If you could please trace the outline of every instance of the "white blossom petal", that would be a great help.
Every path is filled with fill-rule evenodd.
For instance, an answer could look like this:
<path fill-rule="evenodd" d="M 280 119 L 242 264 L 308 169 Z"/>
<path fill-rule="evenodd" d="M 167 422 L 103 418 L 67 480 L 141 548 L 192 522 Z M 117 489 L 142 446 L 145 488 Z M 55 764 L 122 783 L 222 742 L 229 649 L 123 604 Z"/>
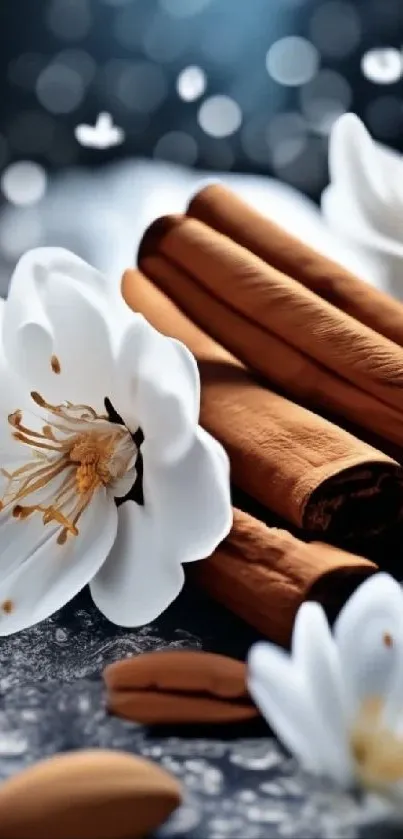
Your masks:
<path fill-rule="evenodd" d="M 130 491 L 133 487 L 136 479 L 137 474 L 137 470 L 135 465 L 127 471 L 123 477 L 117 479 L 110 484 L 108 489 L 110 493 L 113 498 L 122 498 L 126 496 Z"/>
<path fill-rule="evenodd" d="M 23 521 L 9 519 L 2 523 L 0 531 L 0 635 L 7 635 L 21 630 L 45 619 L 73 598 L 91 579 L 103 563 L 115 540 L 117 524 L 117 509 L 104 490 L 99 490 L 80 520 L 79 536 L 68 538 L 64 545 L 58 545 L 56 540 L 59 527 L 43 524 L 40 515 Z"/>
<path fill-rule="evenodd" d="M 201 559 L 210 555 L 221 541 L 227 536 L 232 525 L 232 511 L 229 478 L 229 460 L 222 446 L 203 429 L 199 427 L 194 437 L 193 444 L 182 457 L 165 464 L 155 459 L 153 443 L 146 439 L 142 446 L 144 469 L 143 489 L 145 505 L 149 507 L 157 527 L 163 531 L 169 544 L 171 553 L 181 563 Z"/>
<path fill-rule="evenodd" d="M 113 293 L 106 294 L 106 280 L 94 269 L 74 255 L 60 248 L 39 248 L 24 255 L 19 262 L 12 278 L 9 295 L 4 310 L 3 347 L 9 366 L 23 378 L 31 390 L 39 391 L 49 403 L 68 400 L 77 404 L 85 403 L 100 412 L 105 411 L 104 400 L 110 393 L 114 376 L 113 353 L 114 332 L 121 310 Z M 60 373 L 55 373 L 55 365 L 60 367 Z"/>
<path fill-rule="evenodd" d="M 261 642 L 254 645 L 249 653 L 248 664 L 248 685 L 250 693 L 269 725 L 292 754 L 296 756 L 306 770 L 316 773 L 323 771 L 322 756 L 323 749 L 320 743 L 314 708 L 305 680 L 288 655 L 271 643 Z"/>
<path fill-rule="evenodd" d="M 369 697 L 384 698 L 390 687 L 394 672 L 399 660 L 399 651 L 396 643 L 402 631 L 403 599 L 403 592 L 399 584 L 386 574 L 380 573 L 363 582 L 350 598 L 341 611 L 334 627 L 334 635 L 339 654 L 346 687 L 349 692 L 350 713 L 354 717 L 362 702 Z"/>
<path fill-rule="evenodd" d="M 343 676 L 337 649 L 322 607 L 318 603 L 304 602 L 298 612 L 294 626 L 292 648 L 292 656 L 295 667 L 304 674 L 316 714 L 326 736 L 326 748 L 332 764 L 332 774 L 342 786 L 353 782 L 353 773 L 347 734 L 346 700 L 343 685 Z"/>
<path fill-rule="evenodd" d="M 181 342 L 158 333 L 141 315 L 132 314 L 136 319 L 126 331 L 117 361 L 119 377 L 115 382 L 114 406 L 132 433 L 141 427 L 153 449 L 154 457 L 165 462 L 180 456 L 191 443 L 198 424 L 200 401 L 200 383 L 196 360 Z"/>
<path fill-rule="evenodd" d="M 183 570 L 175 555 L 171 553 L 169 535 L 160 528 L 147 508 L 130 501 L 126 501 L 118 510 L 118 531 L 116 540 L 106 561 L 90 584 L 91 593 L 95 603 L 100 610 L 109 620 L 118 625 L 132 627 L 144 625 L 159 616 L 179 594 L 184 582 Z M 175 522 L 175 526 L 180 526 L 180 522 Z"/>

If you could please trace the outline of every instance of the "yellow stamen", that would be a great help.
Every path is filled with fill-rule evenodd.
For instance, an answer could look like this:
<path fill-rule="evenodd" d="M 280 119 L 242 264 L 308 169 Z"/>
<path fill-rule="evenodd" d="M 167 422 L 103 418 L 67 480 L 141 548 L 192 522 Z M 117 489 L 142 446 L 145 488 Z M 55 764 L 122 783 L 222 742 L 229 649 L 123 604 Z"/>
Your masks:
<path fill-rule="evenodd" d="M 99 415 L 89 406 L 66 403 L 59 405 L 51 405 L 35 390 L 31 395 L 35 404 L 48 413 L 51 418 L 38 432 L 23 424 L 22 412 L 18 409 L 8 417 L 14 439 L 30 448 L 32 460 L 12 472 L 1 469 L 1 473 L 7 478 L 8 484 L 3 497 L 0 501 L 0 511 L 11 507 L 13 516 L 22 522 L 35 513 L 41 513 L 44 525 L 52 523 L 61 526 L 57 539 L 58 544 L 65 544 L 68 534 L 78 535 L 77 523 L 98 490 L 123 477 L 134 461 L 137 449 L 128 429 L 124 426 L 109 422 L 107 418 Z M 33 494 L 48 489 L 51 502 L 20 503 Z M 65 473 L 60 484 L 59 477 Z"/>
<path fill-rule="evenodd" d="M 390 785 L 403 781 L 403 739 L 397 734 L 384 726 L 382 719 L 383 701 L 378 697 L 371 697 L 364 702 L 360 710 L 352 730 L 350 740 L 351 748 L 355 763 L 357 776 L 363 786 L 374 791 L 381 792 Z"/>

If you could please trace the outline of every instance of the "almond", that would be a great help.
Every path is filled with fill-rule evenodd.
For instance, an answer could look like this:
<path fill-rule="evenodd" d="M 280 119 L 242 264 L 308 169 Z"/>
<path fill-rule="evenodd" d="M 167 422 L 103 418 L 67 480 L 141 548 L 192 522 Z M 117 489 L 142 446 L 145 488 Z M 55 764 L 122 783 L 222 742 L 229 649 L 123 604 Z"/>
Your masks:
<path fill-rule="evenodd" d="M 147 835 L 161 825 L 181 802 L 181 788 L 176 779 L 153 762 L 121 752 L 104 750 L 88 750 L 59 755 L 36 764 L 5 782 L 0 788 L 0 839 L 138 839 Z"/>
<path fill-rule="evenodd" d="M 244 663 L 224 656 L 194 650 L 168 650 L 149 653 L 114 663 L 106 668 L 103 675 L 108 689 L 108 708 L 112 713 L 143 724 L 173 724 L 242 722 L 258 716 L 258 711 L 248 694 L 246 683 L 246 668 Z"/>

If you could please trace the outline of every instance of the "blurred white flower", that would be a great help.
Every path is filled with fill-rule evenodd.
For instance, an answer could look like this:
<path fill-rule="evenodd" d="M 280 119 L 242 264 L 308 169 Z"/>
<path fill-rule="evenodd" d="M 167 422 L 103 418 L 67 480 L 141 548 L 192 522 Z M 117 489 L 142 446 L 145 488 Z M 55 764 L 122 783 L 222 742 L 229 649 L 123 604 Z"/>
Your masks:
<path fill-rule="evenodd" d="M 196 360 L 182 343 L 159 334 L 144 318 L 128 309 L 117 287 L 76 256 L 61 248 L 32 250 L 20 259 L 12 279 L 9 296 L 1 308 L 0 405 L 0 462 L 2 478 L 0 512 L 0 635 L 7 635 L 41 621 L 67 602 L 89 582 L 95 604 L 114 624 L 136 627 L 156 618 L 180 592 L 184 578 L 182 564 L 208 556 L 229 532 L 232 520 L 228 458 L 220 445 L 198 425 L 200 389 Z M 133 497 L 136 479 L 141 479 L 141 495 Z"/>
<path fill-rule="evenodd" d="M 125 133 L 123 129 L 113 123 L 112 117 L 108 112 L 103 112 L 98 115 L 95 125 L 80 124 L 75 127 L 75 136 L 77 140 L 82 146 L 91 148 L 104 149 L 113 147 L 122 144 L 125 138 Z"/>
<path fill-rule="evenodd" d="M 402 267 L 403 263 L 403 160 L 400 155 L 374 142 L 363 124 L 358 117 L 351 113 L 343 115 L 335 124 L 330 137 L 329 162 L 330 184 L 322 195 L 322 210 L 325 220 L 332 231 L 347 245 L 354 248 L 370 266 L 368 280 L 399 298 L 403 299 Z"/>
<path fill-rule="evenodd" d="M 403 593 L 399 584 L 386 574 L 378 574 L 363 583 L 344 606 L 335 624 L 332 637 L 324 612 L 318 603 L 308 602 L 301 606 L 296 619 L 290 655 L 269 643 L 259 643 L 253 646 L 249 655 L 249 689 L 266 720 L 306 771 L 329 777 L 338 785 L 345 788 L 361 788 L 389 807 L 394 816 L 403 817 Z"/>

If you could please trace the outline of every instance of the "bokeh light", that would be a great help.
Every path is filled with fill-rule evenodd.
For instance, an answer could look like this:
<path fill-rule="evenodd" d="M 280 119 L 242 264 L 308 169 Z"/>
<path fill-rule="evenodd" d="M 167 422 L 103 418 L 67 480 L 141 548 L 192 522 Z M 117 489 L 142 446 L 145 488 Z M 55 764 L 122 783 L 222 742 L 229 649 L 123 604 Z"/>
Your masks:
<path fill-rule="evenodd" d="M 369 80 L 378 84 L 391 84 L 396 82 L 403 76 L 403 57 L 401 52 L 394 48 L 380 48 L 370 50 L 362 56 L 361 65 L 361 69 L 364 76 Z"/>
<path fill-rule="evenodd" d="M 53 62 L 58 65 L 64 66 L 72 70 L 80 76 L 84 85 L 90 85 L 95 76 L 97 67 L 95 60 L 87 51 L 80 49 L 65 49 L 56 55 Z"/>
<path fill-rule="evenodd" d="M 47 24 L 52 33 L 62 40 L 67 41 L 78 41 L 84 38 L 89 32 L 91 25 L 91 17 L 90 6 L 87 0 L 55 0 L 51 0 L 47 13 Z"/>
<path fill-rule="evenodd" d="M 231 97 L 224 95 L 215 95 L 206 99 L 201 106 L 198 113 L 198 120 L 201 127 L 207 134 L 217 138 L 226 137 L 236 132 L 240 126 L 242 121 L 242 113 L 238 104 Z"/>
<path fill-rule="evenodd" d="M 28 206 L 36 203 L 42 199 L 46 191 L 47 183 L 47 178 L 45 170 L 37 163 L 30 161 L 21 161 L 10 165 L 3 172 L 1 178 L 1 190 L 9 202 L 19 206 Z"/>
<path fill-rule="evenodd" d="M 307 143 L 308 133 L 306 123 L 298 112 L 290 112 L 276 115 L 270 121 L 267 128 L 266 133 L 267 146 L 270 151 L 270 157 L 273 167 L 277 169 L 291 163 L 301 155 Z"/>
<path fill-rule="evenodd" d="M 189 102 L 194 101 L 201 97 L 205 91 L 207 83 L 206 74 L 199 66 L 190 66 L 185 68 L 184 68 L 178 76 L 176 85 L 178 94 L 182 100 Z"/>
<path fill-rule="evenodd" d="M 361 39 L 362 30 L 360 16 L 353 2 L 344 2 L 344 0 L 329 0 L 313 11 L 309 29 L 310 38 L 322 55 L 326 57 L 340 59 L 347 57 L 358 47 Z"/>
<path fill-rule="evenodd" d="M 162 136 L 158 141 L 154 149 L 154 157 L 189 166 L 193 166 L 196 163 L 198 155 L 198 147 L 196 141 L 191 135 L 181 131 L 171 131 Z"/>
<path fill-rule="evenodd" d="M 128 61 L 110 62 L 106 69 L 113 94 L 128 111 L 143 114 L 151 113 L 157 109 L 164 100 L 167 94 L 167 84 L 163 70 L 157 64 L 146 61 L 132 62 Z"/>
<path fill-rule="evenodd" d="M 325 134 L 329 132 L 335 120 L 350 107 L 352 96 L 351 88 L 347 80 L 341 74 L 329 69 L 320 70 L 314 79 L 300 90 L 300 102 L 302 114 L 316 131 Z"/>
<path fill-rule="evenodd" d="M 36 85 L 36 91 L 39 103 L 50 112 L 56 114 L 65 114 L 74 111 L 81 103 L 83 99 L 85 91 L 85 87 L 79 72 L 72 68 L 60 63 L 51 63 L 42 71 L 38 78 Z"/>
<path fill-rule="evenodd" d="M 274 43 L 267 52 L 266 61 L 267 70 L 270 76 L 281 85 L 292 86 L 304 85 L 314 77 L 319 65 L 319 54 L 314 45 L 304 38 L 297 36 L 287 36 Z"/>
<path fill-rule="evenodd" d="M 190 17 L 204 10 L 213 0 L 159 0 L 161 8 L 174 17 L 179 18 L 183 18 Z"/>
<path fill-rule="evenodd" d="M 7 91 L 0 140 L 0 168 L 24 160 L 37 162 L 50 172 L 78 165 L 98 167 L 116 159 L 143 157 L 168 160 L 203 169 L 247 171 L 276 176 L 312 194 L 322 184 L 329 134 L 336 119 L 347 110 L 356 111 L 376 138 L 403 150 L 402 99 L 398 86 L 403 78 L 403 21 L 397 0 L 249 0 L 245 3 L 228 0 L 43 0 L 35 5 L 25 4 L 24 28 L 19 34 L 14 26 L 13 4 L 4 4 L 12 26 L 12 37 L 8 39 L 4 78 Z M 317 165 L 306 162 L 312 153 L 318 156 Z M 108 124 L 98 120 L 104 114 L 111 116 Z"/>
<path fill-rule="evenodd" d="M 87 148 L 100 149 L 105 149 L 114 147 L 123 144 L 125 137 L 125 133 L 122 128 L 114 124 L 112 116 L 107 112 L 101 112 L 98 116 L 94 125 L 82 124 L 77 125 L 74 132 L 75 137 L 79 144 Z"/>

